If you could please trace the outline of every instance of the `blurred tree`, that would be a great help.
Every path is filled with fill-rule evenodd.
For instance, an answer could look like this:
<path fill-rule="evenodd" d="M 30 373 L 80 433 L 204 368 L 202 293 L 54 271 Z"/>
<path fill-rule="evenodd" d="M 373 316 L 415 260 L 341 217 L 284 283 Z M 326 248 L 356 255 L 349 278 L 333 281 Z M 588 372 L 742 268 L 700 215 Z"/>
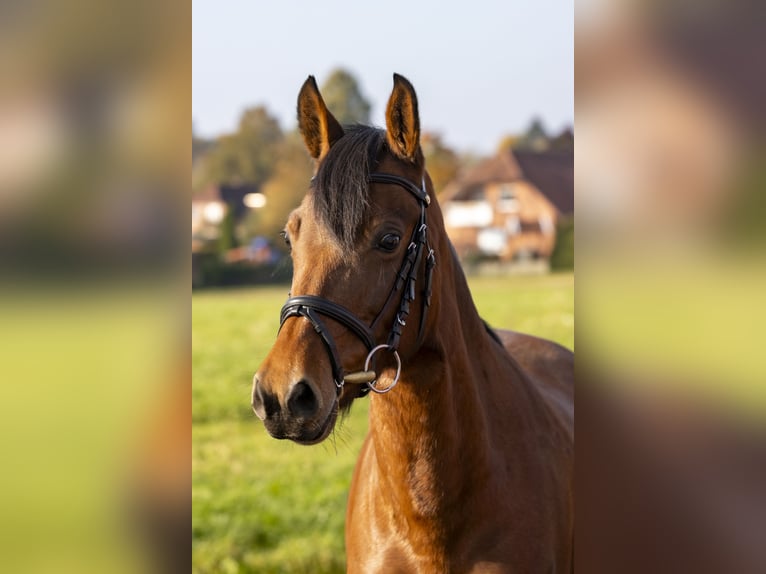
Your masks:
<path fill-rule="evenodd" d="M 550 258 L 550 268 L 555 271 L 570 270 L 574 269 L 575 258 L 574 251 L 574 217 L 566 217 L 557 223 L 556 238 L 554 248 Z"/>
<path fill-rule="evenodd" d="M 543 151 L 549 148 L 549 140 L 541 119 L 535 116 L 526 131 L 517 141 L 513 149 L 519 149 L 535 151 Z"/>
<path fill-rule="evenodd" d="M 549 150 L 574 151 L 574 137 L 572 129 L 568 127 L 564 129 L 555 137 L 548 137 L 540 118 L 534 118 L 527 130 L 524 134 L 518 135 L 509 134 L 503 137 L 498 145 L 498 152 L 509 150 L 521 150 L 542 151 Z"/>
<path fill-rule="evenodd" d="M 338 121 L 343 125 L 359 123 L 368 125 L 371 106 L 367 99 L 362 95 L 356 78 L 349 72 L 343 69 L 336 69 L 330 75 L 320 90 L 323 98 L 328 108 Z"/>
<path fill-rule="evenodd" d="M 193 161 L 208 147 L 210 142 L 202 138 L 197 135 L 193 119 L 192 121 L 192 159 Z"/>
<path fill-rule="evenodd" d="M 263 236 L 269 239 L 279 248 L 283 245 L 279 236 L 291 211 L 298 206 L 306 193 L 313 173 L 314 165 L 305 149 L 302 138 L 297 131 L 288 133 L 279 147 L 278 156 L 272 177 L 260 188 L 268 200 L 264 207 L 250 212 L 244 223 L 245 231 L 250 237 Z"/>
<path fill-rule="evenodd" d="M 459 171 L 460 163 L 457 154 L 443 143 L 440 134 L 424 133 L 421 138 L 421 144 L 426 161 L 426 166 L 432 180 L 435 190 L 437 194 L 441 193 L 448 183 L 454 179 Z"/>
<path fill-rule="evenodd" d="M 246 109 L 241 116 L 237 132 L 220 137 L 214 147 L 205 158 L 204 179 L 206 183 L 235 185 L 246 184 L 261 185 L 271 176 L 277 157 L 279 146 L 284 137 L 278 122 L 263 106 Z"/>
<path fill-rule="evenodd" d="M 501 139 L 497 147 L 497 152 L 504 152 L 513 149 L 517 149 L 521 136 L 517 135 L 508 134 Z"/>
<path fill-rule="evenodd" d="M 206 157 L 214 146 L 214 142 L 200 137 L 196 133 L 193 121 L 192 124 L 192 193 L 200 192 L 208 183 L 206 173 Z"/>
<path fill-rule="evenodd" d="M 550 148 L 555 150 L 566 151 L 574 151 L 574 136 L 571 128 L 565 128 L 561 133 L 550 141 Z"/>
<path fill-rule="evenodd" d="M 222 255 L 239 244 L 236 236 L 234 219 L 233 214 L 231 209 L 227 209 L 225 216 L 220 225 L 220 233 L 217 244 L 218 252 Z"/>

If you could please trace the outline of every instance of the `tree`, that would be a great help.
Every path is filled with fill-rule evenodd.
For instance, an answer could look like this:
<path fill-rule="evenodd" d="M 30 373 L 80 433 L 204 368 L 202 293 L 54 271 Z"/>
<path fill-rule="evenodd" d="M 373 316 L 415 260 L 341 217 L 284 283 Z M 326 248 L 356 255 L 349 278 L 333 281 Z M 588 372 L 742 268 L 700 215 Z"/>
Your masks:
<path fill-rule="evenodd" d="M 245 184 L 261 185 L 271 176 L 277 157 L 279 146 L 284 137 L 277 120 L 271 116 L 265 108 L 261 106 L 244 110 L 236 133 L 220 136 L 214 148 L 205 159 L 205 179 L 207 183 L 236 185 Z"/>
<path fill-rule="evenodd" d="M 357 81 L 351 73 L 343 69 L 336 69 L 330 75 L 320 90 L 323 98 L 328 108 L 338 121 L 343 125 L 359 123 L 368 125 L 371 106 L 367 99 L 362 95 Z"/>
<path fill-rule="evenodd" d="M 208 151 L 212 144 L 210 141 L 200 137 L 197 135 L 193 121 L 192 124 L 192 160 L 193 162 L 203 155 L 207 151 Z"/>
<path fill-rule="evenodd" d="M 565 128 L 561 133 L 550 141 L 550 145 L 551 149 L 562 151 L 574 151 L 574 135 L 571 128 Z"/>
<path fill-rule="evenodd" d="M 543 151 L 549 148 L 549 140 L 541 119 L 536 116 L 531 122 L 527 130 L 524 134 L 518 141 L 513 149 L 519 149 L 537 151 Z"/>
<path fill-rule="evenodd" d="M 223 255 L 228 251 L 238 246 L 238 242 L 236 234 L 234 219 L 231 209 L 228 209 L 220 227 L 220 233 L 217 244 L 218 252 Z"/>
<path fill-rule="evenodd" d="M 574 251 L 574 218 L 570 217 L 566 217 L 559 221 L 557 225 L 555 245 L 552 253 L 550 257 L 550 266 L 552 270 L 557 271 L 574 269 L 575 258 Z"/>
<path fill-rule="evenodd" d="M 192 189 L 193 193 L 203 190 L 208 183 L 206 173 L 206 164 L 207 156 L 214 147 L 214 142 L 200 137 L 196 133 L 193 121 L 192 124 Z"/>
<path fill-rule="evenodd" d="M 443 143 L 441 138 L 438 134 L 424 133 L 421 138 L 421 144 L 426 161 L 426 167 L 431 177 L 434 188 L 437 194 L 444 190 L 447 184 L 455 178 L 459 170 L 460 164 L 457 154 Z"/>
<path fill-rule="evenodd" d="M 280 146 L 278 157 L 272 176 L 263 186 L 261 190 L 266 197 L 267 203 L 263 208 L 251 211 L 245 222 L 246 232 L 252 236 L 265 236 L 279 246 L 279 234 L 283 228 L 289 214 L 300 202 L 306 194 L 313 171 L 313 163 L 305 149 L 302 138 L 296 131 L 287 135 Z"/>
<path fill-rule="evenodd" d="M 517 149 L 521 136 L 517 135 L 509 134 L 503 137 L 497 147 L 497 152 L 505 152 L 513 149 Z"/>
<path fill-rule="evenodd" d="M 534 117 L 529 126 L 525 132 L 521 134 L 509 134 L 503 137 L 497 146 L 498 152 L 504 152 L 510 150 L 544 151 L 550 149 L 551 141 L 548 136 L 540 118 Z"/>

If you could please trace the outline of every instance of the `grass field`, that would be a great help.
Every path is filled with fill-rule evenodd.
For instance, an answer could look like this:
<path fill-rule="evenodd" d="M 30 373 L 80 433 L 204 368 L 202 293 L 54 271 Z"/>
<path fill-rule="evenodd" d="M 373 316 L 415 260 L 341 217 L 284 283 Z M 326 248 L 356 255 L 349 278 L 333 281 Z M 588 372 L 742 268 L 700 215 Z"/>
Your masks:
<path fill-rule="evenodd" d="M 193 344 L 192 560 L 194 573 L 325 573 L 345 571 L 343 527 L 347 492 L 356 457 L 367 428 L 367 402 L 359 401 L 336 434 L 320 445 L 305 447 L 289 442 L 270 439 L 249 406 L 251 378 L 273 342 L 277 330 L 279 310 L 287 295 L 287 286 L 194 293 L 192 302 Z M 470 279 L 471 289 L 482 316 L 493 326 L 506 327 L 548 338 L 574 349 L 573 274 L 556 274 L 546 276 Z"/>

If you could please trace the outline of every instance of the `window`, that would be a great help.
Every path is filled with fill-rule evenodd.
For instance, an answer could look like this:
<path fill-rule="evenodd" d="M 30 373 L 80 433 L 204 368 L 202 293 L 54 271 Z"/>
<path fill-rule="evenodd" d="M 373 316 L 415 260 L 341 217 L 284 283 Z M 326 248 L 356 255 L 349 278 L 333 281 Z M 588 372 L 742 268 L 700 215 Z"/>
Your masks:
<path fill-rule="evenodd" d="M 521 233 L 521 222 L 518 216 L 511 216 L 506 219 L 506 231 L 511 235 L 515 235 Z"/>
<path fill-rule="evenodd" d="M 446 207 L 445 221 L 447 226 L 452 228 L 465 227 L 484 227 L 492 224 L 493 216 L 491 206 L 488 202 L 482 201 L 460 201 L 458 202 L 452 202 Z"/>
<path fill-rule="evenodd" d="M 519 203 L 514 184 L 505 184 L 501 186 L 497 206 L 498 211 L 506 213 L 519 211 Z"/>
<path fill-rule="evenodd" d="M 552 219 L 549 215 L 541 215 L 538 220 L 539 225 L 542 233 L 547 235 L 553 233 L 555 229 L 554 223 Z"/>

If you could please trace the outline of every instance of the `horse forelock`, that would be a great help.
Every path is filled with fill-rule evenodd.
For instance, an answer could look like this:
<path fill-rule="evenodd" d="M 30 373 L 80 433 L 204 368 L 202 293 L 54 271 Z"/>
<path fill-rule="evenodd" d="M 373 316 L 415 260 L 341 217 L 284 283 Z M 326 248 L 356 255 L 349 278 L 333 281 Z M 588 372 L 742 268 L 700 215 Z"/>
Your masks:
<path fill-rule="evenodd" d="M 369 208 L 369 190 L 368 175 L 375 167 L 379 155 L 385 144 L 385 132 L 379 128 L 358 125 L 345 128 L 345 134 L 332 146 L 320 165 L 312 185 L 311 192 L 315 214 L 335 236 L 343 252 L 349 254 L 353 251 L 359 230 L 367 219 Z"/>

